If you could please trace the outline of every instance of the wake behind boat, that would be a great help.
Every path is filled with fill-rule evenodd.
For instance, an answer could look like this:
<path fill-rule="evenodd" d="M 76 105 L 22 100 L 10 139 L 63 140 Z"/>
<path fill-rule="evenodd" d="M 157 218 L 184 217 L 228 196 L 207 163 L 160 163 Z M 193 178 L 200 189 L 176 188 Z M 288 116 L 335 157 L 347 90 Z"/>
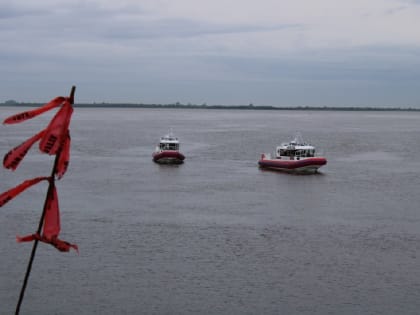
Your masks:
<path fill-rule="evenodd" d="M 288 172 L 311 173 L 317 172 L 320 167 L 327 164 L 327 158 L 315 156 L 315 147 L 304 142 L 301 135 L 297 134 L 293 140 L 287 143 L 284 143 L 276 147 L 275 158 L 272 158 L 270 153 L 263 153 L 258 163 L 261 168 Z"/>
<path fill-rule="evenodd" d="M 179 151 L 180 143 L 177 137 L 175 137 L 171 130 L 171 132 L 164 136 L 160 138 L 159 144 L 153 153 L 153 161 L 157 163 L 164 164 L 182 164 L 185 158 L 183 154 Z"/>

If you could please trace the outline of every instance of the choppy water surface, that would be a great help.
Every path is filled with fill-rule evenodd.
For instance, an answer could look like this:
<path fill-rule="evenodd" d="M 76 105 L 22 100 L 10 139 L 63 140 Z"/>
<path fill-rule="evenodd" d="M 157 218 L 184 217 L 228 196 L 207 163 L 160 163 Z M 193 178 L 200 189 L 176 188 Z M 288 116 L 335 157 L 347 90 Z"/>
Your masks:
<path fill-rule="evenodd" d="M 80 245 L 80 256 L 72 252 L 64 254 L 45 244 L 39 246 L 20 314 L 418 314 L 420 307 L 420 175 L 420 113 L 394 112 L 338 112 L 137 109 L 76 109 L 72 123 L 72 156 L 68 174 L 57 183 L 62 217 L 62 238 Z M 15 244 L 14 235 L 35 232 L 47 187 L 41 184 L 30 189 L 0 210 L 0 251 L 2 255 L 0 271 L 0 315 L 14 312 L 32 244 Z M 276 145 L 290 138 L 298 130 L 329 159 L 319 175 L 301 176 L 258 170 L 257 161 L 262 152 L 272 152 Z M 16 172 L 0 170 L 0 188 L 2 192 L 27 178 L 50 174 L 51 159 L 33 149 Z M 152 163 L 151 154 L 158 140 L 170 127 L 181 140 L 186 162 L 180 166 L 160 166 Z M 41 128 L 47 122 L 45 117 L 21 125 L 1 127 L 0 150 L 2 155 Z M 17 108 L 1 108 L 1 120 Z"/>

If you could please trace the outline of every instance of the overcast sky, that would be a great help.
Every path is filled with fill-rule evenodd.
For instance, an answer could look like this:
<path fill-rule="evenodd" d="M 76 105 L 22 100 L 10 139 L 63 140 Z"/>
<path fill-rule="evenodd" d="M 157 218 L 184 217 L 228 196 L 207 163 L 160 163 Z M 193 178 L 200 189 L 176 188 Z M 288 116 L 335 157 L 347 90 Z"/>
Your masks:
<path fill-rule="evenodd" d="M 0 102 L 8 100 L 44 102 L 58 95 L 67 95 L 72 85 L 77 85 L 76 102 L 184 103 L 203 104 L 245 104 L 283 106 L 377 106 L 420 107 L 420 0 L 219 0 L 50 0 L 0 0 Z"/>

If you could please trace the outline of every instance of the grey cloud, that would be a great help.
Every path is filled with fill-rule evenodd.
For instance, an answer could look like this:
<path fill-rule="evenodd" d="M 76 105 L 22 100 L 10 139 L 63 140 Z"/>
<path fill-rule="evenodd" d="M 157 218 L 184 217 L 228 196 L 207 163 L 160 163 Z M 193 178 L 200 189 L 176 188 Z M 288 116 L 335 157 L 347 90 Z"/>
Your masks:
<path fill-rule="evenodd" d="M 124 38 L 128 39 L 133 38 L 178 38 L 193 37 L 209 35 L 234 34 L 242 33 L 263 32 L 274 31 L 292 28 L 300 28 L 303 26 L 296 24 L 284 24 L 269 26 L 245 25 L 237 25 L 215 24 L 189 19 L 162 19 L 151 21 L 141 20 L 129 23 L 125 22 L 120 24 L 116 23 L 112 23 L 106 30 L 106 37 L 117 38 Z"/>
<path fill-rule="evenodd" d="M 420 0 L 403 0 L 403 2 L 406 2 L 417 5 L 420 5 Z"/>
<path fill-rule="evenodd" d="M 0 20 L 3 19 L 8 19 L 24 17 L 36 16 L 40 16 L 48 14 L 48 11 L 43 9 L 33 8 L 34 9 L 24 8 L 24 9 L 8 4 L 1 4 L 0 2 Z"/>
<path fill-rule="evenodd" d="M 268 32 L 289 29 L 302 29 L 304 25 L 294 24 L 260 25 L 251 24 L 216 24 L 203 21 L 185 18 L 149 19 L 140 7 L 122 7 L 114 10 L 101 8 L 86 4 L 81 6 L 68 6 L 57 8 L 30 10 L 19 9 L 15 7 L 3 8 L 2 13 L 4 17 L 9 17 L 14 19 L 13 25 L 5 24 L 3 29 L 14 29 L 15 36 L 39 37 L 42 41 L 54 40 L 61 41 L 70 40 L 76 37 L 80 40 L 99 41 L 108 39 L 113 40 L 184 38 L 212 35 L 238 34 L 249 33 Z"/>
<path fill-rule="evenodd" d="M 314 80 L 355 81 L 398 82 L 418 82 L 420 78 L 420 62 L 417 57 L 420 53 L 420 47 L 396 47 L 370 46 L 350 50 L 332 51 L 315 51 L 313 56 L 307 53 L 281 56 L 275 58 L 221 57 L 208 57 L 208 62 L 219 63 L 223 64 L 227 73 L 236 73 L 245 77 L 263 80 Z"/>

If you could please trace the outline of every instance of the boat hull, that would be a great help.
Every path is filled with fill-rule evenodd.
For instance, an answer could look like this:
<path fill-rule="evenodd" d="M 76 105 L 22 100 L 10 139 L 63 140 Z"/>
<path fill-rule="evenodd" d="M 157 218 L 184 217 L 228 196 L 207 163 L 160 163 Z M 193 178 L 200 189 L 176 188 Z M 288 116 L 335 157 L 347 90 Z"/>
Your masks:
<path fill-rule="evenodd" d="M 261 168 L 289 172 L 301 172 L 305 173 L 317 172 L 320 167 L 327 164 L 327 160 L 322 157 L 315 157 L 299 159 L 290 160 L 284 159 L 266 159 L 263 157 L 257 162 Z"/>
<path fill-rule="evenodd" d="M 181 153 L 177 151 L 159 151 L 161 152 L 157 152 L 153 153 L 153 161 L 160 164 L 181 164 L 184 162 L 185 156 Z"/>

